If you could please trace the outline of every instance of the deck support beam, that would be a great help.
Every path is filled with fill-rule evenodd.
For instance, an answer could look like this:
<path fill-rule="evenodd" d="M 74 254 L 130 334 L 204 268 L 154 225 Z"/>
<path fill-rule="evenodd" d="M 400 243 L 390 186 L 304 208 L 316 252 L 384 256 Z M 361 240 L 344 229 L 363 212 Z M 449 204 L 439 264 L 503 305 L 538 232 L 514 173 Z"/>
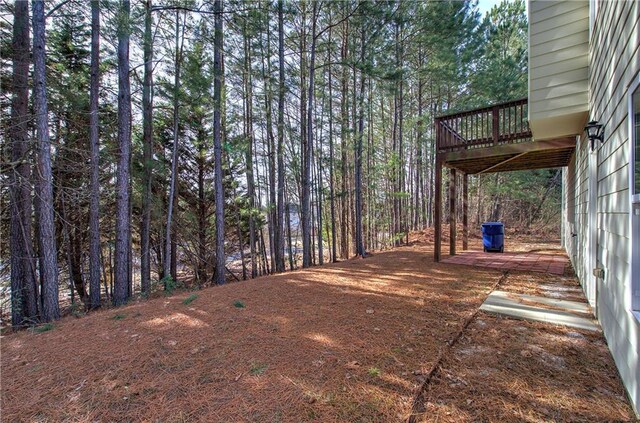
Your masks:
<path fill-rule="evenodd" d="M 464 173 L 463 176 L 462 197 L 463 195 L 463 213 L 462 218 L 463 222 L 463 228 L 462 247 L 463 251 L 468 250 L 468 193 L 468 174 Z"/>
<path fill-rule="evenodd" d="M 441 259 L 441 249 L 442 211 L 442 162 L 438 156 L 436 157 L 434 181 L 435 184 L 434 203 L 434 261 L 438 263 Z"/>
<path fill-rule="evenodd" d="M 525 152 L 524 152 L 516 155 L 498 163 L 494 165 L 488 167 L 477 173 L 479 174 L 483 174 L 495 169 L 501 166 L 519 158 L 529 153 Z"/>
<path fill-rule="evenodd" d="M 457 175 L 456 169 L 450 168 L 449 183 L 449 211 L 450 217 L 450 244 L 449 255 L 456 255 L 457 218 L 457 212 L 456 208 L 457 204 L 456 183 L 456 173 Z"/>
<path fill-rule="evenodd" d="M 489 146 L 466 149 L 459 149 L 451 151 L 439 151 L 438 154 L 443 162 L 455 167 L 468 160 L 482 158 L 501 156 L 510 156 L 525 153 L 530 153 L 547 152 L 551 150 L 556 150 L 575 149 L 576 143 L 575 136 L 569 136 L 555 139 L 515 143 L 505 143 L 494 146 Z M 507 169 L 510 170 L 525 170 L 530 168 L 525 166 L 523 169 Z M 558 163 L 559 167 L 567 164 L 562 163 Z M 485 170 L 481 168 L 479 171 Z"/>

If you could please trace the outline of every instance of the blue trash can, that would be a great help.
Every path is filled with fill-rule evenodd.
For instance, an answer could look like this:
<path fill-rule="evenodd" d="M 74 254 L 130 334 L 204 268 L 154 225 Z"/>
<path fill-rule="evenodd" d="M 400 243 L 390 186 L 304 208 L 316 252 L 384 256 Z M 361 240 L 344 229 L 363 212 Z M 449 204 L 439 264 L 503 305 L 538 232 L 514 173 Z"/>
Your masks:
<path fill-rule="evenodd" d="M 483 243 L 484 251 L 487 252 L 491 251 L 503 253 L 504 249 L 504 224 L 501 222 L 486 222 L 482 224 Z"/>

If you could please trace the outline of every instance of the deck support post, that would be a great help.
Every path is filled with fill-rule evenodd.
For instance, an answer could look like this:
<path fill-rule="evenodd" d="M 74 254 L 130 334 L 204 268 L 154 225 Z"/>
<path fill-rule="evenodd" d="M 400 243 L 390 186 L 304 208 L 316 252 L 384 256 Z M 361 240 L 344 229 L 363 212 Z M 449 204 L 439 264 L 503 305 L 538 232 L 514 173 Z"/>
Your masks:
<path fill-rule="evenodd" d="M 463 184 L 462 188 L 463 204 L 463 213 L 462 218 L 463 222 L 463 229 L 462 250 L 468 250 L 468 174 L 464 172 L 463 177 Z"/>
<path fill-rule="evenodd" d="M 434 261 L 438 263 L 441 259 L 441 249 L 442 209 L 442 162 L 436 153 L 435 173 L 434 178 L 435 187 L 434 200 Z"/>
<path fill-rule="evenodd" d="M 499 129 L 499 114 L 500 110 L 499 106 L 494 106 L 492 109 L 492 143 L 494 146 L 498 144 L 500 132 Z"/>
<path fill-rule="evenodd" d="M 456 207 L 457 203 L 456 186 L 456 171 L 454 168 L 450 168 L 449 191 L 449 198 L 450 230 L 450 246 L 449 255 L 456 255 L 456 243 L 457 229 L 456 225 L 457 221 L 457 212 Z"/>

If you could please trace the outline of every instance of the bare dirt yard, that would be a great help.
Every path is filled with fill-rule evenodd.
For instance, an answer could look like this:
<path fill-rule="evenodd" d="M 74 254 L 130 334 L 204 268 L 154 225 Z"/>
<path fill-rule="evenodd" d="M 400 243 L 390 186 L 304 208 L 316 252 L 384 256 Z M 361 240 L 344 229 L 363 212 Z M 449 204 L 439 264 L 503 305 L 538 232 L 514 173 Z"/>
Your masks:
<path fill-rule="evenodd" d="M 433 263 L 431 246 L 417 237 L 411 246 L 326 266 L 155 299 L 116 309 L 105 309 L 80 318 L 67 317 L 45 332 L 23 331 L 1 337 L 2 422 L 101 422 L 122 421 L 175 422 L 381 422 L 404 421 L 415 411 L 415 398 L 422 398 L 423 409 L 415 417 L 423 421 L 622 421 L 634 419 L 602 336 L 495 317 L 476 311 L 499 280 L 509 285 L 511 276 L 503 279 L 503 271 Z M 524 290 L 534 282 L 528 279 L 519 286 Z M 424 384 L 435 365 L 434 377 Z M 539 273 L 531 278 L 548 277 Z"/>

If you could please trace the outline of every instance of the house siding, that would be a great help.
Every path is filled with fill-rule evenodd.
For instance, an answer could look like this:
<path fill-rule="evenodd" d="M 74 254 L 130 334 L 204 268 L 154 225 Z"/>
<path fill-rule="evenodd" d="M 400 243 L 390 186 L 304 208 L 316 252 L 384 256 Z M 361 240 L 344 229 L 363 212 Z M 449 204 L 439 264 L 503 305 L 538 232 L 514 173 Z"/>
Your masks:
<path fill-rule="evenodd" d="M 588 84 L 589 98 L 589 115 L 605 125 L 605 140 L 597 149 L 597 171 L 591 176 L 588 171 L 589 142 L 584 137 L 580 140 L 571 163 L 563 172 L 564 189 L 563 194 L 563 242 L 582 285 L 587 292 L 592 271 L 585 256 L 589 229 L 585 212 L 588 208 L 588 195 L 589 177 L 597 179 L 596 211 L 596 266 L 604 269 L 605 277 L 597 281 L 596 311 L 609 347 L 636 413 L 640 412 L 640 389 L 638 379 L 640 372 L 640 323 L 632 313 L 630 264 L 631 248 L 629 173 L 630 151 L 628 97 L 630 84 L 637 79 L 640 71 L 640 1 L 600 1 L 590 35 Z"/>
<path fill-rule="evenodd" d="M 589 40 L 589 8 L 588 1 L 534 1 L 529 2 L 529 118 L 534 138 L 543 139 L 578 134 L 585 121 L 588 104 L 588 62 Z M 558 121 L 559 115 L 565 118 Z"/>

